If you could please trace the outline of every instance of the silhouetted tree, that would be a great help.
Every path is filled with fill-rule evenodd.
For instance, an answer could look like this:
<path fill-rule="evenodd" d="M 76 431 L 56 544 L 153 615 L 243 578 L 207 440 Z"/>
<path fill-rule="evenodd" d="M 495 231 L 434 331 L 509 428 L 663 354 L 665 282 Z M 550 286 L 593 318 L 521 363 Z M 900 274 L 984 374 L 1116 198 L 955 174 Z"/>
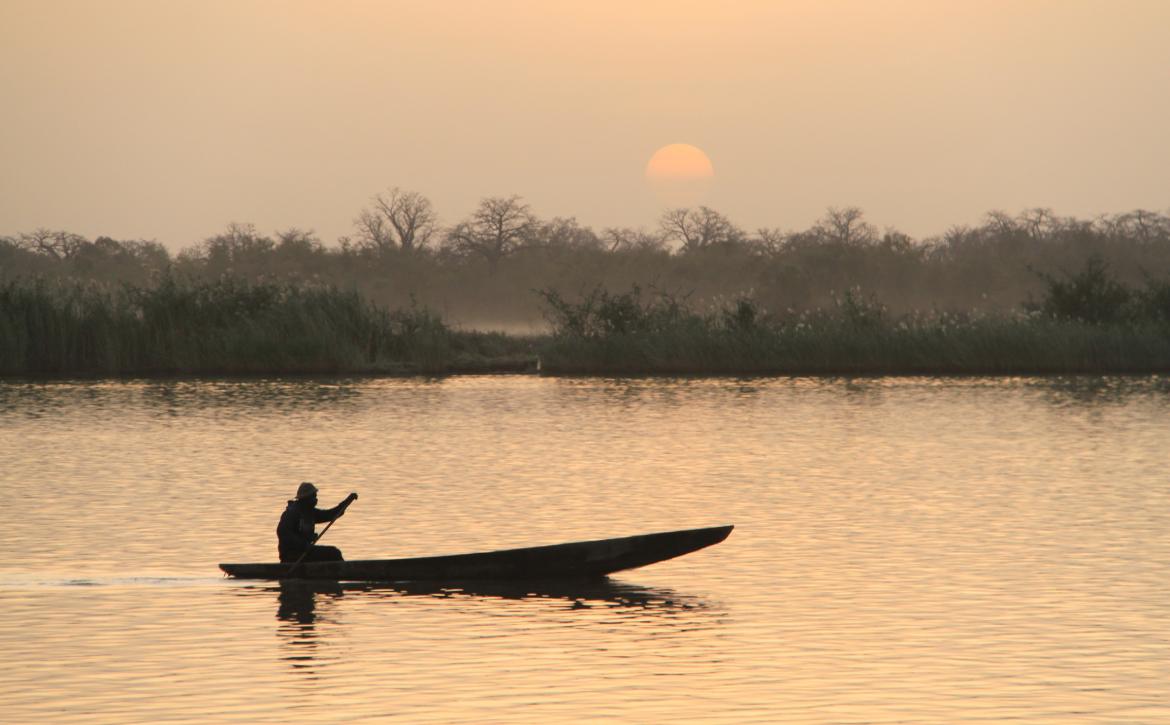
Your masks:
<path fill-rule="evenodd" d="M 1021 231 L 1020 227 L 1015 218 L 1005 212 L 997 210 L 989 211 L 985 216 L 984 229 L 994 235 L 1003 238 L 1010 238 L 1019 235 Z"/>
<path fill-rule="evenodd" d="M 770 252 L 776 252 L 782 249 L 787 243 L 789 236 L 781 230 L 776 228 L 763 227 L 758 229 L 753 240 L 756 245 L 761 249 Z"/>
<path fill-rule="evenodd" d="M 1142 243 L 1161 242 L 1170 241 L 1170 216 L 1142 209 L 1138 209 L 1133 211 L 1103 220 L 1103 225 L 1107 233 L 1115 237 L 1135 239 Z"/>
<path fill-rule="evenodd" d="M 877 244 L 884 249 L 894 252 L 903 254 L 922 250 L 922 248 L 916 246 L 912 238 L 908 235 L 896 229 L 887 229 L 882 235 Z"/>
<path fill-rule="evenodd" d="M 866 245 L 874 243 L 878 237 L 877 229 L 872 225 L 864 221 L 864 215 L 861 209 L 857 207 L 848 207 L 842 208 L 830 207 L 827 211 L 826 215 L 819 220 L 814 229 L 819 236 L 826 241 L 834 242 L 846 246 Z"/>
<path fill-rule="evenodd" d="M 170 264 L 169 254 L 161 244 L 153 241 L 119 241 L 102 235 L 92 242 L 84 241 L 69 258 L 69 266 L 73 274 L 91 278 L 140 284 L 146 284 L 154 277 L 166 271 Z"/>
<path fill-rule="evenodd" d="M 470 217 L 449 230 L 446 236 L 446 244 L 459 254 L 476 254 L 483 257 L 494 272 L 500 260 L 509 255 L 529 237 L 538 221 L 518 195 L 508 197 L 491 197 L 483 199 Z"/>
<path fill-rule="evenodd" d="M 394 248 L 409 251 L 426 247 L 437 230 L 437 218 L 430 200 L 418 192 L 407 191 L 394 187 L 372 197 L 372 208 L 363 209 L 355 223 L 358 239 L 365 246 L 381 252 Z"/>
<path fill-rule="evenodd" d="M 313 231 L 293 227 L 276 233 L 275 247 L 272 256 L 272 264 L 267 265 L 265 273 L 290 277 L 315 277 L 327 268 L 328 262 L 326 251 L 323 244 Z"/>
<path fill-rule="evenodd" d="M 226 275 L 250 280 L 307 278 L 359 291 L 373 301 L 394 309 L 416 302 L 441 310 L 462 324 L 527 324 L 540 318 L 539 303 L 527 290 L 549 288 L 622 290 L 637 285 L 687 294 L 700 304 L 748 293 L 773 315 L 832 306 L 842 291 L 859 286 L 896 312 L 928 309 L 997 311 L 1014 308 L 1043 292 L 1045 276 L 1080 267 L 1097 254 L 1120 283 L 1136 290 L 1146 279 L 1159 282 L 1133 299 L 1126 309 L 1145 306 L 1170 319 L 1170 277 L 1170 215 L 1143 209 L 1089 220 L 1061 217 L 1046 209 L 1027 209 L 1015 215 L 994 211 L 978 224 L 950 228 L 940 236 L 919 242 L 892 228 L 879 233 L 856 208 L 831 209 L 808 228 L 786 231 L 766 227 L 747 235 L 721 214 L 704 208 L 677 210 L 666 215 L 671 229 L 606 228 L 597 234 L 571 217 L 539 221 L 518 196 L 486 199 L 458 225 L 443 234 L 443 246 L 435 253 L 416 253 L 435 234 L 433 212 L 415 218 L 414 253 L 403 253 L 402 237 L 383 210 L 393 211 L 401 192 L 382 194 L 383 207 L 375 205 L 385 257 L 371 258 L 380 247 L 372 234 L 326 247 L 310 230 L 289 229 L 263 235 L 250 225 L 236 224 L 172 258 L 159 243 L 99 237 L 92 241 L 67 231 L 41 230 L 0 238 L 0 281 L 21 277 L 75 278 L 153 286 L 171 268 L 181 277 L 217 279 Z M 665 231 L 678 241 L 667 247 Z"/>
<path fill-rule="evenodd" d="M 304 230 L 293 226 L 283 231 L 276 231 L 276 252 L 285 255 L 308 255 L 317 254 L 325 250 L 322 243 L 313 230 Z"/>
<path fill-rule="evenodd" d="M 28 233 L 21 233 L 17 238 L 16 242 L 18 246 L 59 260 L 71 257 L 88 242 L 83 236 L 65 231 L 57 231 L 40 228 Z"/>
<path fill-rule="evenodd" d="M 251 275 L 264 271 L 266 258 L 274 251 L 276 244 L 272 238 L 260 235 L 252 224 L 232 222 L 223 233 L 208 238 L 192 250 L 187 250 L 180 254 L 180 258 L 189 264 L 202 267 L 205 272 L 215 276 L 226 273 Z"/>
<path fill-rule="evenodd" d="M 369 250 L 380 253 L 395 248 L 395 241 L 390 231 L 389 226 L 383 216 L 364 208 L 354 222 L 358 248 Z M 351 240 L 347 236 L 342 243 L 349 244 Z"/>
<path fill-rule="evenodd" d="M 696 209 L 688 208 L 681 208 L 665 211 L 660 220 L 660 229 L 665 239 L 682 242 L 682 251 L 691 252 L 718 244 L 725 244 L 743 241 L 745 237 L 744 233 L 721 214 L 706 206 L 701 206 Z"/>
<path fill-rule="evenodd" d="M 1030 238 L 1037 240 L 1047 238 L 1058 226 L 1058 221 L 1051 209 L 1038 207 L 1024 210 L 1018 217 L 1018 224 Z"/>

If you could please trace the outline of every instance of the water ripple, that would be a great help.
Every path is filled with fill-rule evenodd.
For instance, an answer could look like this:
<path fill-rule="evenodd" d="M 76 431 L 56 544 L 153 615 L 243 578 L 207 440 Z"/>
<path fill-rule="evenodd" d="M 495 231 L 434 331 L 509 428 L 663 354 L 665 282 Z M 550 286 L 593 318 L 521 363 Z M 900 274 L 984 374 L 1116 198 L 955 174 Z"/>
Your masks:
<path fill-rule="evenodd" d="M 1170 722 L 1170 484 L 1164 468 L 1170 443 L 1170 382 L 1155 378 L 565 379 L 470 377 L 442 380 L 341 379 L 0 383 L 0 476 L 17 510 L 0 529 L 0 637 L 8 665 L 0 670 L 0 699 L 6 722 L 312 721 L 537 722 L 595 719 L 647 722 Z M 275 520 L 298 481 L 317 480 L 327 504 L 356 489 L 363 497 L 328 535 L 351 559 L 453 553 L 724 523 L 737 523 L 735 534 L 715 548 L 599 582 L 449 583 L 438 585 L 319 585 L 237 582 L 216 577 L 216 562 L 273 559 Z"/>

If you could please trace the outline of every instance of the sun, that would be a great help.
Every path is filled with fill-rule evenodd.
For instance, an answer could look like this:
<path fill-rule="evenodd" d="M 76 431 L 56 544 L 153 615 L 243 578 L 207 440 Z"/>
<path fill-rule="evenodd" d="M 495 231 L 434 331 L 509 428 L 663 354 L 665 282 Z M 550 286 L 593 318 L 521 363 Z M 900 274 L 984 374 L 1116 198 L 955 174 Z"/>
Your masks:
<path fill-rule="evenodd" d="M 670 206 L 691 206 L 699 202 L 710 187 L 714 174 L 714 168 L 708 156 L 698 147 L 684 143 L 673 143 L 658 149 L 647 162 L 645 169 L 645 177 L 648 184 L 663 203 Z"/>

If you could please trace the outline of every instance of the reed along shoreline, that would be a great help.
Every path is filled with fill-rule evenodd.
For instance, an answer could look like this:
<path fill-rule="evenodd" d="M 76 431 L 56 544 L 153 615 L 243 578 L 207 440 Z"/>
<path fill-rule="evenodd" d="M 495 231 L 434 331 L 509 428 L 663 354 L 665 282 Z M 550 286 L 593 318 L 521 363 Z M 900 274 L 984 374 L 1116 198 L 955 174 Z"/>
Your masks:
<path fill-rule="evenodd" d="M 0 374 L 7 376 L 118 376 L 328 374 L 442 374 L 467 371 L 513 371 L 525 368 L 534 357 L 529 340 L 492 333 L 454 331 L 432 312 L 419 307 L 389 311 L 373 305 L 356 292 L 318 285 L 255 283 L 229 278 L 208 282 L 182 282 L 168 278 L 152 288 L 58 280 L 16 280 L 0 285 Z"/>
<path fill-rule="evenodd" d="M 0 285 L 0 375 L 7 377 L 188 377 L 192 376 L 517 374 L 623 376 L 648 375 L 970 375 L 1170 373 L 1170 308 L 1164 285 L 1141 290 L 1103 289 L 1113 295 L 1093 295 L 1101 280 L 1061 280 L 1033 309 L 997 314 L 931 312 L 890 315 L 878 301 L 851 289 L 828 308 L 771 315 L 746 297 L 698 310 L 671 296 L 634 289 L 618 294 L 598 289 L 570 300 L 551 290 L 540 292 L 553 331 L 545 335 L 523 336 L 453 329 L 432 311 L 419 307 L 386 311 L 356 293 L 326 286 L 248 282 L 226 278 L 211 282 L 181 282 L 169 278 L 150 288 L 40 279 L 13 280 Z"/>

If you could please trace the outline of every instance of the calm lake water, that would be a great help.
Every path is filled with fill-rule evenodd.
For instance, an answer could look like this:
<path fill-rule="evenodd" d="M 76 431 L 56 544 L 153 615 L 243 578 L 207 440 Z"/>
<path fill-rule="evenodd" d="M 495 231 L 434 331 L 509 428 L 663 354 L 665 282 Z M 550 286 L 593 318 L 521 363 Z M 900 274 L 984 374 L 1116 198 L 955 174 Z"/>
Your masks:
<path fill-rule="evenodd" d="M 10 511 L 0 531 L 0 718 L 7 722 L 285 721 L 538 722 L 601 719 L 634 722 L 1170 722 L 1170 378 L 622 380 L 462 377 L 443 380 L 353 380 L 0 383 L 0 474 Z M 276 520 L 301 479 L 317 481 L 327 506 L 356 490 L 362 497 L 324 538 L 354 559 L 462 552 L 732 523 L 737 530 L 719 546 L 594 584 L 544 584 L 462 590 L 415 586 L 305 587 L 224 580 L 216 562 L 274 560 Z"/>

